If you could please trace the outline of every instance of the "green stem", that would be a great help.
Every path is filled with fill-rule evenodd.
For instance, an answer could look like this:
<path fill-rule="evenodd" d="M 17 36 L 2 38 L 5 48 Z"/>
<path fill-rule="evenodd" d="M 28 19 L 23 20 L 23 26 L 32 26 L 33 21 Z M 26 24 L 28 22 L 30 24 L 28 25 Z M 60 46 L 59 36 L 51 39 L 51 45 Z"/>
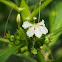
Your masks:
<path fill-rule="evenodd" d="M 44 9 L 47 5 L 53 1 L 54 0 L 47 0 L 41 5 L 40 10 Z M 30 17 L 30 19 L 31 21 L 33 17 L 37 15 L 39 11 L 39 7 L 36 9 L 34 9 Z"/>
<path fill-rule="evenodd" d="M 15 4 L 10 1 L 2 0 L 0 0 L 0 2 L 4 3 L 5 4 L 19 12 L 22 10 L 24 9 L 22 8 L 20 8 Z"/>
<path fill-rule="evenodd" d="M 20 23 L 18 23 L 18 33 L 20 37 Z"/>

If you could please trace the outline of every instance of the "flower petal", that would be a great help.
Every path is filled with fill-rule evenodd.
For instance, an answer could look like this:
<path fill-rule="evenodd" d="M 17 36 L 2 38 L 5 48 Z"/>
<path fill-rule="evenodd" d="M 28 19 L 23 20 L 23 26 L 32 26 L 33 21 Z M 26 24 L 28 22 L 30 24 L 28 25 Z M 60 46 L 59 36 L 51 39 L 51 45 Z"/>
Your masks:
<path fill-rule="evenodd" d="M 42 36 L 42 33 L 39 28 L 35 28 L 35 36 L 39 38 Z"/>
<path fill-rule="evenodd" d="M 27 21 L 23 23 L 22 27 L 25 29 L 33 25 Z"/>
<path fill-rule="evenodd" d="M 44 26 L 39 26 L 40 31 L 44 34 L 47 34 L 48 33 L 48 29 Z"/>
<path fill-rule="evenodd" d="M 39 25 L 41 25 L 45 26 L 44 22 L 43 18 L 41 22 L 39 22 Z"/>
<path fill-rule="evenodd" d="M 30 28 L 29 28 L 27 32 L 27 36 L 32 37 L 34 34 L 34 28 L 32 27 Z"/>

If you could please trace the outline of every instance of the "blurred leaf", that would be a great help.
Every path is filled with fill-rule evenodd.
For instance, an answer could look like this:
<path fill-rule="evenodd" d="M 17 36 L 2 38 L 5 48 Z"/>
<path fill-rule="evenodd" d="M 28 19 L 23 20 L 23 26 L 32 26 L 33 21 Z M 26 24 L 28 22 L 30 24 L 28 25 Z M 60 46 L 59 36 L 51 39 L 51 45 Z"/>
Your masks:
<path fill-rule="evenodd" d="M 62 27 L 58 29 L 57 29 L 51 33 L 46 36 L 45 39 L 46 37 L 45 42 L 48 42 L 49 44 L 49 48 L 51 48 L 56 42 L 57 37 L 58 39 L 58 35 L 62 34 Z M 55 41 L 54 42 L 54 40 L 55 40 Z"/>
<path fill-rule="evenodd" d="M 37 54 L 37 50 L 34 48 L 33 47 L 32 52 L 33 54 Z"/>
<path fill-rule="evenodd" d="M 0 38 L 0 41 L 3 42 L 9 43 L 10 41 L 9 40 L 4 38 Z"/>
<path fill-rule="evenodd" d="M 22 32 L 18 35 L 20 35 L 20 38 L 21 40 L 25 40 L 26 42 L 26 36 L 24 31 L 21 27 L 20 29 L 20 32 Z"/>
<path fill-rule="evenodd" d="M 40 62 L 45 62 L 45 58 L 44 57 L 41 53 L 41 52 L 38 51 L 37 56 L 37 57 L 39 61 Z"/>
<path fill-rule="evenodd" d="M 59 2 L 61 3 L 57 3 L 59 4 L 55 6 L 56 8 L 56 13 L 53 8 L 50 14 L 50 32 L 52 32 L 60 28 L 61 26 L 62 28 L 62 2 Z M 62 33 L 62 32 L 58 33 L 57 31 L 57 34 L 52 38 L 54 38 L 52 42 L 51 43 L 50 42 L 51 46 L 55 44 L 57 39 L 58 39 L 58 38 Z M 56 16 L 56 17 L 55 18 L 55 16 Z"/>
<path fill-rule="evenodd" d="M 18 45 L 20 46 L 14 46 L 14 47 L 1 50 L 0 51 L 0 61 L 2 62 L 6 62 L 6 61 L 12 53 L 13 53 L 21 46 L 23 45 Z"/>
<path fill-rule="evenodd" d="M 60 48 L 56 50 L 55 55 L 56 59 L 62 57 L 62 48 Z M 58 56 L 58 57 L 57 58 L 57 56 Z"/>
<path fill-rule="evenodd" d="M 23 21 L 23 22 L 27 20 L 28 18 L 29 20 L 29 17 L 30 13 L 29 8 L 25 1 L 26 0 L 21 0 L 21 4 L 20 7 L 25 9 L 21 12 L 21 14 Z"/>
<path fill-rule="evenodd" d="M 35 8 L 31 14 L 30 19 L 30 20 L 39 13 L 39 7 L 38 7 L 36 8 Z M 48 4 L 52 2 L 54 0 L 46 0 L 41 6 L 41 10 L 45 8 Z"/>
<path fill-rule="evenodd" d="M 28 61 L 25 62 L 29 61 L 27 62 L 38 62 L 36 60 L 30 57 L 30 60 L 29 57 L 22 54 L 17 54 L 17 56 L 24 58 Z"/>
<path fill-rule="evenodd" d="M 22 54 L 15 54 L 13 55 L 9 58 L 7 62 L 25 62 L 23 61 L 28 62 L 37 62 L 35 59 L 31 58 L 29 58 L 29 57 Z"/>
<path fill-rule="evenodd" d="M 20 6 L 21 0 L 17 0 L 17 5 Z"/>
<path fill-rule="evenodd" d="M 61 27 L 62 27 L 62 2 L 59 2 L 61 3 L 57 3 L 59 4 L 55 6 L 56 11 L 56 13 L 54 9 L 53 8 L 50 14 L 50 32 L 52 32 L 57 29 Z"/>
<path fill-rule="evenodd" d="M 57 29 L 52 32 L 45 37 L 49 36 L 47 37 L 52 36 L 53 36 L 59 33 L 62 33 L 62 27 L 61 27 Z"/>
<path fill-rule="evenodd" d="M 29 47 L 25 46 L 21 48 L 21 52 L 25 52 L 24 51 L 29 49 L 27 48 Z"/>
<path fill-rule="evenodd" d="M 22 10 L 24 9 L 22 8 L 18 8 L 18 6 L 12 2 L 11 1 L 1 0 L 0 1 L 1 2 L 5 4 L 19 12 Z"/>
<path fill-rule="evenodd" d="M 62 62 L 62 57 L 60 57 L 60 58 L 53 61 L 50 62 Z"/>
<path fill-rule="evenodd" d="M 43 49 L 45 53 L 46 51 L 47 56 L 49 56 L 51 52 L 51 48 L 54 48 L 52 47 L 56 42 L 57 41 L 53 42 L 54 40 L 54 38 L 58 37 L 55 35 L 59 35 L 57 34 L 62 33 L 62 28 L 60 28 L 56 30 L 49 34 L 44 38 L 46 38 L 45 41 L 47 43 L 49 43 L 47 47 L 45 44 L 42 46 L 41 45 L 42 51 Z"/>
<path fill-rule="evenodd" d="M 0 50 L 3 46 L 3 43 L 1 41 L 0 44 Z"/>

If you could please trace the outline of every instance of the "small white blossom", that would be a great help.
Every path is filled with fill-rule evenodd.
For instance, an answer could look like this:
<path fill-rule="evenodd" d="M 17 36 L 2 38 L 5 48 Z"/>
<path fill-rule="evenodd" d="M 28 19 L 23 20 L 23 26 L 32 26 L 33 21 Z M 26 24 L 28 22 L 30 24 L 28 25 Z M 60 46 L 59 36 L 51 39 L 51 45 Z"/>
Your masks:
<path fill-rule="evenodd" d="M 36 24 L 32 24 L 27 21 L 24 22 L 22 26 L 24 29 L 28 28 L 29 26 L 29 28 L 26 34 L 27 34 L 27 36 L 31 37 L 35 34 L 36 37 L 40 38 L 42 35 L 43 34 L 47 35 L 46 34 L 48 33 L 48 29 L 45 27 L 44 20 L 42 20 L 42 21 Z"/>

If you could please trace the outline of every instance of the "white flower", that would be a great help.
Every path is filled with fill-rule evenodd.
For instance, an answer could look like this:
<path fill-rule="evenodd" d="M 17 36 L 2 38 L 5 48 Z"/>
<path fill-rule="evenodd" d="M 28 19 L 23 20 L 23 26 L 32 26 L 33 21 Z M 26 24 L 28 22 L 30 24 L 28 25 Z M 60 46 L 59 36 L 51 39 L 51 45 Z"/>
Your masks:
<path fill-rule="evenodd" d="M 24 29 L 28 28 L 29 27 L 28 31 L 27 32 L 27 36 L 31 37 L 35 34 L 36 37 L 40 38 L 42 35 L 43 34 L 47 35 L 46 34 L 48 33 L 48 29 L 45 27 L 44 20 L 42 20 L 42 21 L 36 24 L 32 24 L 27 21 L 24 22 L 22 26 Z"/>

